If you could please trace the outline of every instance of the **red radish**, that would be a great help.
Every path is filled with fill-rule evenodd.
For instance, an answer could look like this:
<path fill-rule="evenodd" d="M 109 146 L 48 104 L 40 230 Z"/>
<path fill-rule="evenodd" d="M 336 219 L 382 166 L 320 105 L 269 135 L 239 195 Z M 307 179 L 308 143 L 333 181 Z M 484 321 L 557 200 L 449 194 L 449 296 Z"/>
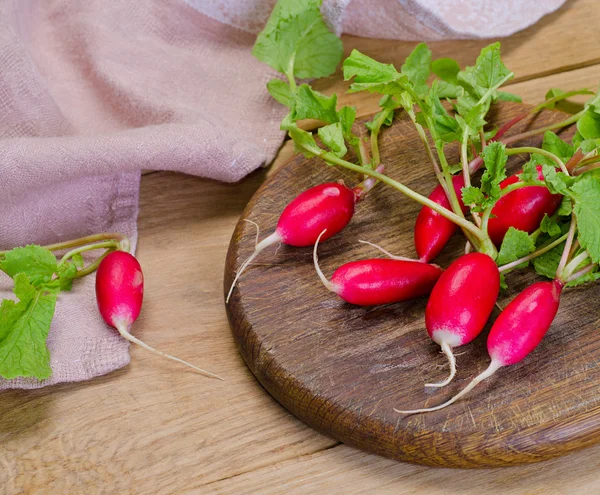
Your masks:
<path fill-rule="evenodd" d="M 415 247 L 420 260 L 424 262 L 429 262 L 438 256 L 444 247 L 457 230 L 457 225 L 430 208 L 424 206 L 418 215 L 414 230 L 414 237 Z M 451 209 L 450 203 L 441 185 L 438 185 L 430 195 L 429 199 L 448 209 Z M 453 185 L 464 213 L 468 210 L 462 202 L 462 192 L 461 190 L 464 186 L 464 179 L 462 175 L 457 175 L 453 177 Z"/>
<path fill-rule="evenodd" d="M 328 230 L 323 239 L 328 239 L 343 229 L 352 218 L 357 197 L 356 192 L 340 183 L 326 183 L 308 189 L 300 194 L 288 204 L 281 214 L 275 232 L 257 244 L 253 253 L 241 266 L 237 273 L 227 296 L 226 302 L 228 302 L 235 286 L 242 273 L 260 252 L 267 247 L 278 242 L 282 242 L 288 245 L 299 247 L 310 246 L 314 245 L 321 232 Z"/>
<path fill-rule="evenodd" d="M 392 256 L 384 250 L 392 259 L 370 259 L 351 262 L 343 265 L 335 271 L 330 282 L 323 274 L 318 264 L 317 250 L 319 240 L 316 241 L 313 252 L 315 268 L 321 280 L 327 289 L 337 294 L 346 302 L 361 306 L 368 306 L 393 303 L 422 296 L 429 293 L 443 271 L 440 267 L 409 259 Z"/>
<path fill-rule="evenodd" d="M 443 382 L 425 385 L 432 387 L 441 387 L 447 385 L 454 378 L 456 370 L 455 359 L 452 349 L 470 342 L 482 331 L 495 305 L 500 289 L 500 276 L 496 263 L 489 255 L 473 252 L 462 256 L 453 262 L 440 277 L 433 289 L 426 307 L 425 318 L 426 329 L 432 340 L 440 345 L 450 364 L 450 375 Z"/>
<path fill-rule="evenodd" d="M 514 190 L 499 200 L 492 210 L 492 216 L 489 221 L 488 228 L 488 233 L 491 239 L 497 246 L 501 245 L 503 239 L 507 231 L 511 227 L 531 233 L 539 227 L 545 214 L 552 215 L 559 207 L 563 196 L 559 194 L 552 194 L 545 186 L 530 186 Z M 519 181 L 518 175 L 512 175 L 500 183 L 501 190 Z M 538 179 L 543 181 L 542 165 L 537 165 Z"/>
<path fill-rule="evenodd" d="M 492 375 L 500 368 L 518 363 L 534 350 L 541 341 L 551 325 L 559 308 L 560 297 L 563 285 L 560 281 L 555 280 L 551 282 L 538 282 L 526 288 L 514 299 L 507 306 L 494 323 L 487 340 L 487 347 L 491 360 L 489 367 L 483 372 L 472 380 L 468 386 L 450 400 L 436 407 L 407 411 L 394 410 L 399 413 L 408 414 L 433 411 L 445 408 L 465 395 L 479 383 Z"/>
<path fill-rule="evenodd" d="M 142 306 L 144 286 L 144 279 L 140 264 L 134 256 L 124 251 L 116 251 L 109 254 L 103 259 L 98 267 L 96 275 L 96 296 L 99 310 L 102 317 L 106 323 L 117 329 L 122 336 L 129 341 L 137 344 L 148 350 L 188 366 L 211 378 L 223 379 L 214 374 L 199 368 L 187 362 L 158 350 L 149 346 L 129 333 L 130 327 L 139 316 Z"/>

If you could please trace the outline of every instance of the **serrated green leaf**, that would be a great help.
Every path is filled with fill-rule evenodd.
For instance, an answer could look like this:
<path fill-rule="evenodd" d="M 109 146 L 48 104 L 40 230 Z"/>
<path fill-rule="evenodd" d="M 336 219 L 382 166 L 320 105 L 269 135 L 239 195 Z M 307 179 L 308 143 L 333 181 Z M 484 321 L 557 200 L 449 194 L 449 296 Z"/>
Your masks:
<path fill-rule="evenodd" d="M 571 190 L 573 194 L 575 202 L 573 211 L 577 219 L 578 237 L 580 244 L 588 253 L 593 262 L 598 263 L 600 260 L 600 180 L 594 177 L 587 177 L 578 181 L 573 185 Z"/>
<path fill-rule="evenodd" d="M 338 121 L 338 114 L 336 109 L 337 103 L 337 97 L 335 94 L 329 97 L 319 92 L 314 90 L 308 84 L 303 84 L 298 87 L 294 97 L 294 105 L 292 115 L 292 120 L 314 119 L 322 121 L 330 124 Z"/>
<path fill-rule="evenodd" d="M 560 216 L 570 216 L 572 212 L 572 202 L 571 198 L 567 196 L 563 196 L 561 203 L 556 213 Z"/>
<path fill-rule="evenodd" d="M 345 145 L 341 123 L 337 122 L 320 128 L 318 130 L 319 137 L 325 146 L 327 146 L 334 155 L 341 158 L 346 155 L 347 149 Z"/>
<path fill-rule="evenodd" d="M 465 205 L 480 205 L 485 202 L 486 199 L 480 188 L 473 186 L 467 186 L 462 188 L 462 200 Z M 475 211 L 480 211 L 480 208 L 475 208 L 474 207 Z"/>
<path fill-rule="evenodd" d="M 366 55 L 355 49 L 353 49 L 349 57 L 344 60 L 343 69 L 344 80 L 348 81 L 353 78 L 355 83 L 388 83 L 396 80 L 400 77 L 400 73 L 396 70 L 394 66 L 390 64 L 383 64 Z"/>
<path fill-rule="evenodd" d="M 453 59 L 449 58 L 442 58 L 432 61 L 431 68 L 435 75 L 442 80 L 453 85 L 459 85 L 458 81 L 457 76 L 460 71 L 460 67 L 457 61 Z"/>
<path fill-rule="evenodd" d="M 343 55 L 343 49 L 341 41 L 329 29 L 323 20 L 320 10 L 321 0 L 278 0 L 265 27 L 258 36 L 252 52 L 259 59 L 280 72 L 296 78 L 317 78 L 327 76 L 334 72 Z"/>
<path fill-rule="evenodd" d="M 591 139 L 595 139 L 600 138 L 600 116 L 591 109 L 588 109 L 579 119 L 577 122 L 577 129 L 579 134 L 584 140 Z M 574 145 L 576 145 L 574 140 Z"/>
<path fill-rule="evenodd" d="M 352 127 L 354 122 L 356 118 L 356 107 L 344 106 L 338 113 L 338 119 L 341 124 L 343 134 L 345 139 L 352 144 L 355 144 L 358 140 L 357 136 L 352 133 Z"/>
<path fill-rule="evenodd" d="M 291 109 L 294 103 L 294 95 L 288 83 L 285 82 L 279 79 L 273 79 L 267 83 L 267 88 L 272 97 L 277 101 L 282 104 Z"/>
<path fill-rule="evenodd" d="M 57 284 L 34 286 L 23 272 L 14 276 L 15 284 L 14 292 L 19 300 L 17 303 L 10 301 L 3 301 L 2 308 L 0 312 L 4 328 L 0 342 L 0 375 L 7 379 L 12 379 L 19 376 L 36 378 L 40 381 L 51 376 L 50 359 L 49 351 L 46 346 L 46 341 L 55 308 L 56 301 L 59 290 Z"/>
<path fill-rule="evenodd" d="M 574 153 L 574 147 L 564 141 L 557 135 L 553 132 L 549 131 L 546 131 L 543 138 L 542 149 L 552 153 L 558 157 L 564 162 L 568 161 L 572 157 Z M 556 165 L 553 161 L 552 165 Z"/>
<path fill-rule="evenodd" d="M 555 217 L 549 217 L 546 213 L 540 225 L 540 227 L 542 232 L 547 233 L 551 237 L 553 237 L 561 234 L 562 230 L 560 225 Z"/>
<path fill-rule="evenodd" d="M 483 159 L 485 170 L 481 180 L 481 190 L 493 202 L 497 201 L 500 194 L 500 182 L 506 178 L 506 164 L 508 158 L 506 154 L 505 145 L 497 141 L 491 143 L 485 147 L 481 155 Z"/>
<path fill-rule="evenodd" d="M 77 274 L 77 270 L 78 266 L 73 262 L 66 262 L 58 267 L 57 274 L 59 278 L 60 289 L 64 291 L 70 291 L 72 288 L 72 284 Z"/>
<path fill-rule="evenodd" d="M 521 181 L 525 182 L 529 182 L 533 181 L 538 180 L 539 176 L 536 163 L 533 161 L 528 161 L 523 167 L 522 171 L 519 175 Z"/>
<path fill-rule="evenodd" d="M 565 243 L 563 242 L 540 256 L 533 259 L 532 263 L 536 272 L 540 275 L 550 279 L 555 279 L 557 271 L 564 248 Z"/>
<path fill-rule="evenodd" d="M 501 266 L 515 261 L 532 253 L 535 249 L 535 245 L 532 239 L 527 232 L 518 230 L 513 227 L 510 227 L 505 236 L 498 254 L 497 261 L 498 265 Z M 525 262 L 516 268 L 524 268 L 529 263 Z"/>
<path fill-rule="evenodd" d="M 16 248 L 6 253 L 0 263 L 0 269 L 12 278 L 19 273 L 25 273 L 33 285 L 41 285 L 49 282 L 56 271 L 57 264 L 56 257 L 49 251 L 37 245 L 27 245 L 29 246 Z"/>
<path fill-rule="evenodd" d="M 457 75 L 457 80 L 468 92 L 481 98 L 485 95 L 487 91 L 496 86 L 504 79 L 509 76 L 510 72 L 501 60 L 500 43 L 496 42 L 484 48 L 478 57 L 473 67 L 468 67 Z"/>
<path fill-rule="evenodd" d="M 546 165 L 545 163 L 542 167 L 542 171 L 546 185 L 552 194 L 557 194 L 568 195 L 570 186 L 573 184 L 574 180 L 572 177 L 568 176 L 562 172 L 557 172 L 554 165 Z"/>
<path fill-rule="evenodd" d="M 416 93 L 420 98 L 424 98 L 428 91 L 427 81 L 431 73 L 431 51 L 425 43 L 419 43 L 407 58 L 401 69 L 401 73 L 407 76 L 408 80 L 413 86 Z"/>

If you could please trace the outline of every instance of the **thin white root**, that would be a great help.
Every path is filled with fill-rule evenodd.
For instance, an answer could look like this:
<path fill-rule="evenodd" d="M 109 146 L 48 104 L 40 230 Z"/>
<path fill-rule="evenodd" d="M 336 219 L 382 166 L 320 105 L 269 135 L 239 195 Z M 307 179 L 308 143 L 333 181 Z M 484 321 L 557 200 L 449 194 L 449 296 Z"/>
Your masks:
<path fill-rule="evenodd" d="M 451 346 L 445 342 L 441 344 L 442 351 L 447 358 L 450 368 L 450 373 L 448 377 L 444 381 L 437 383 L 429 383 L 425 384 L 425 387 L 431 387 L 440 388 L 445 386 L 449 384 L 454 379 L 456 372 L 456 361 Z"/>
<path fill-rule="evenodd" d="M 259 225 L 255 222 L 251 220 L 247 219 L 244 219 L 244 221 L 251 224 L 255 226 L 256 230 L 255 243 L 255 249 L 258 244 L 259 241 L 260 229 Z"/>
<path fill-rule="evenodd" d="M 228 303 L 232 294 L 234 288 L 237 282 L 242 274 L 248 266 L 255 258 L 259 253 L 267 247 L 277 242 L 281 241 L 281 236 L 275 230 L 275 232 L 256 245 L 255 250 L 244 262 L 240 267 L 233 281 L 229 291 L 226 299 L 226 303 Z"/>
<path fill-rule="evenodd" d="M 181 359 L 156 349 L 146 344 L 129 333 L 128 329 L 122 325 L 118 325 L 117 329 L 122 337 L 131 342 L 137 344 L 146 349 L 152 352 L 160 355 L 164 357 L 180 363 L 192 368 L 197 371 L 201 374 L 207 377 L 217 379 L 224 381 L 222 377 L 202 369 L 192 364 Z"/>
<path fill-rule="evenodd" d="M 406 257 L 398 256 L 392 254 L 380 246 L 371 242 L 363 240 L 359 240 L 358 242 L 369 245 L 377 249 L 392 259 L 396 260 L 407 261 L 417 262 L 422 263 L 422 261 Z"/>
<path fill-rule="evenodd" d="M 336 286 L 327 279 L 320 268 L 318 262 L 318 258 L 317 251 L 319 242 L 324 233 L 328 230 L 326 229 L 320 233 L 314 246 L 313 253 L 313 259 L 316 272 L 324 286 L 331 292 L 337 293 Z"/>
<path fill-rule="evenodd" d="M 502 312 L 504 310 L 500 304 L 496 301 L 496 303 L 495 304 L 498 309 Z"/>
<path fill-rule="evenodd" d="M 465 254 L 469 254 L 471 252 L 472 246 L 470 242 L 468 240 L 465 245 L 465 251 L 464 249 Z"/>
<path fill-rule="evenodd" d="M 499 362 L 492 361 L 487 369 L 471 381 L 462 391 L 446 402 L 436 407 L 412 410 L 399 410 L 394 408 L 394 411 L 400 414 L 412 414 L 430 412 L 440 410 L 452 404 L 472 390 L 479 383 L 494 374 L 502 366 Z"/>

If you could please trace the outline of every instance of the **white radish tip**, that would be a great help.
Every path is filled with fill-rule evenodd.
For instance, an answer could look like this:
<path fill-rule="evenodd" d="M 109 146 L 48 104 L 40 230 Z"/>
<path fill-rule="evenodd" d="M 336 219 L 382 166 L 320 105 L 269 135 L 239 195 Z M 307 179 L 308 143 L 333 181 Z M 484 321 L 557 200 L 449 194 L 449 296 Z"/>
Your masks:
<path fill-rule="evenodd" d="M 324 229 L 319 235 L 315 243 L 313 251 L 313 259 L 316 272 L 324 286 L 330 291 L 336 293 L 338 292 L 338 287 L 327 279 L 320 268 L 318 262 L 318 257 L 317 253 L 319 242 L 322 236 L 326 233 L 327 229 Z"/>
<path fill-rule="evenodd" d="M 482 381 L 491 376 L 503 365 L 495 361 L 492 361 L 487 369 L 471 381 L 463 390 L 446 402 L 440 405 L 434 407 L 412 410 L 400 410 L 395 408 L 393 409 L 396 413 L 408 415 L 413 414 L 431 412 L 443 409 L 452 404 L 472 390 L 474 387 Z"/>
<path fill-rule="evenodd" d="M 369 245 L 380 251 L 386 255 L 390 258 L 396 260 L 404 261 L 408 261 L 420 263 L 424 263 L 423 262 L 422 260 L 416 260 L 411 258 L 399 256 L 394 255 L 389 252 L 380 246 L 371 242 L 363 240 L 360 240 L 357 242 Z"/>
<path fill-rule="evenodd" d="M 115 327 L 123 338 L 131 342 L 139 345 L 149 351 L 185 365 L 195 370 L 201 374 L 209 378 L 212 378 L 224 381 L 224 378 L 210 372 L 202 369 L 188 362 L 147 345 L 147 344 L 130 334 L 126 325 L 118 323 Z"/>
<path fill-rule="evenodd" d="M 445 386 L 449 384 L 454 379 L 456 372 L 456 362 L 455 357 L 453 353 L 452 348 L 448 343 L 444 342 L 441 345 L 442 351 L 447 358 L 450 368 L 450 372 L 448 377 L 444 381 L 436 383 L 426 383 L 424 387 L 440 388 Z"/>
<path fill-rule="evenodd" d="M 242 274 L 249 265 L 259 253 L 267 247 L 278 242 L 282 240 L 281 237 L 277 231 L 275 232 L 256 245 L 254 251 L 242 264 L 238 270 L 229 290 L 226 300 L 226 303 L 228 303 L 232 294 L 236 284 Z"/>

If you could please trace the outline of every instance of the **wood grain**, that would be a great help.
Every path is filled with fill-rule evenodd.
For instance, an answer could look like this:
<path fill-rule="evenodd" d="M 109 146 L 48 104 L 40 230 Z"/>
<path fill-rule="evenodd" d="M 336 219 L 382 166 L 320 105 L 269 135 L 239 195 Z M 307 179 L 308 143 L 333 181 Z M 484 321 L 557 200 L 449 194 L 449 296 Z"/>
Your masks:
<path fill-rule="evenodd" d="M 469 398 L 446 409 L 429 414 L 403 417 L 393 412 L 394 407 L 410 409 L 444 402 L 489 364 L 483 335 L 459 357 L 460 379 L 442 391 L 423 389 L 424 382 L 444 377 L 444 359 L 422 329 L 425 298 L 381 307 L 361 308 L 348 305 L 323 288 L 312 267 L 312 250 L 284 247 L 261 254 L 258 264 L 244 274 L 227 309 L 233 332 L 243 358 L 264 387 L 292 413 L 316 429 L 350 445 L 393 458 L 435 466 L 456 467 L 502 466 L 541 461 L 585 447 L 600 439 L 600 398 L 596 391 L 600 378 L 600 342 L 595 337 L 600 319 L 597 312 L 584 309 L 600 295 L 598 285 L 564 293 L 561 310 L 549 335 L 533 356 L 521 364 L 501 371 Z M 321 247 L 320 258 L 326 274 L 344 262 L 378 254 L 357 243 L 357 239 L 368 239 L 399 255 L 415 256 L 412 244 L 412 228 L 419 207 L 390 188 L 380 187 L 359 208 L 349 227 Z M 241 263 L 253 250 L 254 229 L 242 220 L 254 220 L 270 234 L 286 202 L 310 186 L 344 177 L 351 185 L 355 179 L 318 161 L 297 157 L 264 184 L 248 205 L 232 238 L 224 283 L 227 287 Z M 420 192 L 432 191 L 435 182 L 418 137 L 408 119 L 400 119 L 384 134 L 381 147 L 388 174 Z M 502 307 L 537 276 L 530 271 L 509 277 L 511 289 L 499 299 Z M 498 125 L 526 110 L 522 105 L 506 104 L 494 109 Z M 457 236 L 439 262 L 445 266 L 462 251 L 464 241 Z M 532 119 L 538 127 L 566 118 L 561 112 L 545 112 Z M 514 171 L 523 161 L 522 157 L 510 161 Z"/>
<path fill-rule="evenodd" d="M 440 468 L 433 468 L 398 462 L 378 456 L 365 454 L 344 445 L 340 445 L 325 451 L 304 456 L 211 484 L 192 494 L 228 495 L 233 494 L 256 495 L 280 495 L 285 482 L 285 495 L 328 494 L 359 495 L 372 492 L 378 495 L 462 495 L 498 494 L 505 495 L 553 495 L 598 494 L 598 470 L 600 466 L 600 445 L 564 458 L 556 459 L 539 464 L 507 468 L 468 470 L 452 470 Z"/>

